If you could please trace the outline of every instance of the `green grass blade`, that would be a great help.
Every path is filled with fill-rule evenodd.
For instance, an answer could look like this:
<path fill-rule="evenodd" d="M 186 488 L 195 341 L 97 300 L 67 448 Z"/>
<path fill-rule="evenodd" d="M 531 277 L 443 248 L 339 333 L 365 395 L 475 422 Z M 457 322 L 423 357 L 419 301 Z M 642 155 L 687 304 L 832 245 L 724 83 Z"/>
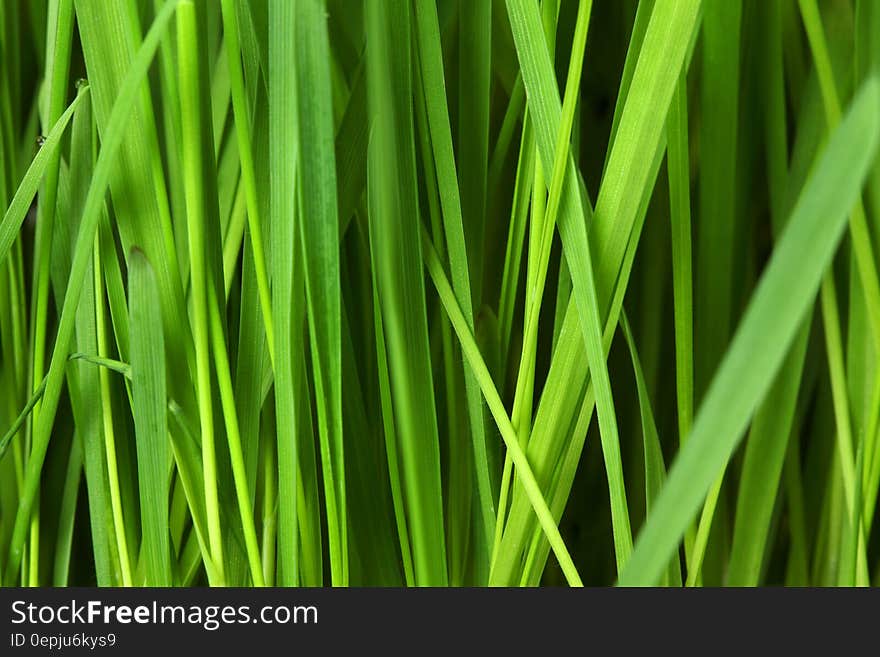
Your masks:
<path fill-rule="evenodd" d="M 535 107 L 544 97 L 539 90 L 549 77 L 549 56 L 534 43 L 539 32 L 537 11 L 529 11 L 524 4 L 511 0 L 508 5 L 523 68 L 523 78 L 536 124 L 555 123 L 559 126 L 554 140 L 555 151 L 537 130 L 538 149 L 545 169 L 552 172 L 545 228 L 540 247 L 542 251 L 537 283 L 538 299 L 542 293 L 549 252 L 550 234 L 558 211 L 566 257 L 572 276 L 575 302 L 582 320 L 592 378 L 596 384 L 603 453 L 605 459 L 612 504 L 612 519 L 618 568 L 622 568 L 631 550 L 632 540 L 619 447 L 619 440 L 614 406 L 602 342 L 602 327 L 590 247 L 587 241 L 586 225 L 562 209 L 565 203 L 581 205 L 573 164 L 567 156 L 576 95 L 580 82 L 580 65 L 576 62 L 582 57 L 591 8 L 591 2 L 581 2 L 575 43 L 580 55 L 572 55 L 572 66 L 566 88 L 565 105 L 560 109 L 555 92 L 546 96 L 557 100 L 553 110 L 546 109 L 544 122 Z M 563 185 L 570 191 L 563 192 Z M 537 322 L 537 311 L 533 316 Z"/>
<path fill-rule="evenodd" d="M 53 155 L 59 147 L 64 133 L 75 112 L 77 106 L 88 93 L 89 87 L 85 86 L 79 92 L 76 97 L 60 117 L 44 140 L 39 150 L 30 165 L 4 215 L 0 228 L 0 262 L 4 261 L 14 242 Z"/>
<path fill-rule="evenodd" d="M 833 274 L 829 271 L 822 280 L 821 293 L 821 304 L 833 406 L 835 421 L 837 455 L 845 501 L 845 513 L 844 526 L 859 515 L 859 511 L 855 508 L 856 482 L 857 474 L 850 405 L 846 384 L 846 380 L 837 296 Z M 860 584 L 866 585 L 868 581 L 866 558 L 863 553 L 859 555 L 858 578 Z M 840 569 L 839 578 L 845 583 L 848 573 L 844 562 Z M 844 559 L 848 558 L 849 553 L 844 542 L 840 547 Z M 844 537 L 849 533 L 843 529 Z M 851 567 L 856 568 L 855 562 Z"/>
<path fill-rule="evenodd" d="M 274 332 L 269 284 L 263 244 L 261 214 L 259 210 L 258 192 L 255 177 L 254 159 L 251 144 L 251 114 L 242 71 L 237 14 L 235 0 L 223 0 L 222 5 L 224 27 L 230 75 L 232 104 L 235 117 L 236 136 L 241 160 L 241 172 L 248 209 L 248 220 L 250 242 L 253 255 L 260 302 L 269 353 L 274 361 Z"/>
<path fill-rule="evenodd" d="M 527 114 L 523 121 L 523 125 L 513 196 L 499 303 L 498 308 L 500 343 L 502 362 L 506 363 L 509 355 L 514 313 L 520 280 L 523 247 L 525 239 L 530 199 L 530 183 L 534 178 L 535 155 L 534 139 L 530 121 Z M 504 368 L 500 378 L 504 384 L 507 379 L 507 367 Z"/>
<path fill-rule="evenodd" d="M 461 210 L 467 247 L 467 261 L 474 302 L 479 306 L 482 295 L 482 286 L 487 197 L 489 146 L 492 38 L 492 0 L 466 0 L 459 3 L 458 29 L 459 35 L 458 66 L 458 129 L 459 181 L 461 193 Z M 425 84 L 428 91 L 440 81 L 425 74 Z M 438 165 L 438 176 L 445 176 L 450 171 Z M 422 13 L 426 3 L 416 4 L 417 16 Z M 435 20 L 437 41 L 439 46 L 439 23 Z M 436 56 L 432 62 L 436 67 Z"/>
<path fill-rule="evenodd" d="M 439 357 L 431 356 L 442 361 L 442 387 L 438 395 L 438 408 L 443 407 L 445 417 L 438 418 L 438 430 L 443 434 L 443 418 L 446 422 L 447 448 L 440 470 L 445 474 L 443 491 L 446 517 L 449 582 L 454 587 L 463 584 L 470 557 L 474 505 L 472 448 L 467 429 L 458 410 L 463 403 L 458 351 L 452 336 L 452 330 L 447 320 L 437 308 L 435 322 L 440 324 Z M 428 216 L 432 236 L 438 245 L 440 257 L 445 257 L 439 186 L 434 162 L 425 103 L 415 102 L 414 106 L 419 145 L 418 151 L 426 184 Z M 414 78 L 416 98 L 425 98 L 425 90 L 421 73 L 416 67 Z M 476 564 L 480 579 L 484 579 L 489 566 L 488 559 L 482 558 Z M 484 542 L 478 532 L 476 538 L 478 542 Z M 485 550 L 480 550 L 481 557 L 485 557 Z"/>
<path fill-rule="evenodd" d="M 33 275 L 33 291 L 31 299 L 31 365 L 32 369 L 31 386 L 38 386 L 45 370 L 46 339 L 50 273 L 52 269 L 51 257 L 56 210 L 56 200 L 59 194 L 60 153 L 55 152 L 49 163 L 38 201 L 38 223 L 35 237 Z M 49 89 L 47 112 L 43 113 L 45 127 L 53 125 L 62 113 L 67 95 L 73 33 L 73 5 L 71 0 L 64 0 L 56 3 L 50 3 L 46 60 Z M 37 563 L 31 565 L 31 584 L 37 584 L 39 574 Z M 33 421 L 38 419 L 40 407 L 39 402 L 33 409 Z M 36 550 L 37 541 L 32 530 L 32 549 Z M 35 523 L 40 510 L 38 503 L 35 510 Z"/>
<path fill-rule="evenodd" d="M 421 74 L 424 81 L 425 102 L 443 218 L 444 232 L 454 289 L 472 333 L 474 329 L 471 281 L 479 281 L 470 274 L 481 265 L 475 263 L 471 268 L 464 227 L 464 217 L 468 216 L 459 188 L 452 141 L 438 19 L 435 4 L 430 0 L 419 0 L 415 5 L 415 18 Z M 468 413 L 473 445 L 481 525 L 488 546 L 495 522 L 495 513 L 479 389 L 470 371 L 465 368 L 465 379 Z M 473 230 L 482 231 L 476 213 L 486 200 L 480 198 L 479 177 L 468 188 Z M 475 96 L 461 102 L 474 104 L 485 110 L 488 123 L 488 90 L 478 89 Z M 475 238 L 471 252 L 481 261 L 482 242 Z M 472 148 L 480 152 L 479 136 L 461 135 L 462 142 L 478 139 Z M 479 174 L 463 168 L 461 172 L 462 181 Z M 468 48 L 483 48 L 476 34 L 470 36 L 477 42 L 469 44 Z M 479 68 L 488 61 L 488 54 L 480 50 L 485 61 L 480 60 L 474 65 Z M 482 7 L 475 7 L 475 23 L 482 17 Z M 479 171 L 479 152 L 475 152 L 473 165 Z M 479 132 L 483 116 L 481 112 L 480 119 L 472 128 Z M 462 165 L 470 160 L 467 154 L 461 154 Z M 485 102 L 479 94 L 485 91 Z"/>
<path fill-rule="evenodd" d="M 766 397 L 757 412 L 748 436 L 737 498 L 736 513 L 727 582 L 730 586 L 755 586 L 759 583 L 774 504 L 781 476 L 788 442 L 793 426 L 796 401 L 807 348 L 810 321 L 808 317 L 799 331 L 790 350 Z"/>
<path fill-rule="evenodd" d="M 159 307 L 159 294 L 152 268 L 141 252 L 135 252 L 129 256 L 129 302 L 132 331 L 131 338 L 132 398 L 137 447 L 146 582 L 147 586 L 171 586 L 171 561 L 168 500 L 170 484 L 168 467 L 171 457 L 166 416 L 166 396 L 164 342 L 161 316 L 157 311 Z"/>
<path fill-rule="evenodd" d="M 596 252 L 596 277 L 599 282 L 600 309 L 608 299 L 642 202 L 642 192 L 649 184 L 652 178 L 654 155 L 661 142 L 667 111 L 685 65 L 690 42 L 698 27 L 702 4 L 700 0 L 656 0 L 633 75 L 633 80 L 622 111 L 617 135 L 612 144 L 608 162 L 597 199 L 591 231 Z"/>
<path fill-rule="evenodd" d="M 359 65 L 358 71 L 355 75 L 347 105 L 336 134 L 336 154 L 338 193 L 338 211 L 342 235 L 346 230 L 363 194 L 366 182 L 366 168 L 363 164 L 366 160 L 368 134 L 366 83 L 363 65 Z"/>
<path fill-rule="evenodd" d="M 386 3 L 368 3 L 366 7 L 368 100 L 373 133 L 368 157 L 369 227 L 377 272 L 377 287 L 385 334 L 396 428 L 412 549 L 416 585 L 442 585 L 448 582 L 440 471 L 439 437 L 429 347 L 417 205 L 414 122 L 412 112 L 412 74 L 409 1 L 394 0 Z M 395 34 L 397 38 L 389 40 L 387 34 Z"/>
<path fill-rule="evenodd" d="M 629 349 L 635 375 L 642 427 L 643 439 L 646 495 L 646 514 L 650 514 L 666 478 L 666 468 L 645 379 L 635 342 L 625 313 L 621 318 L 621 327 Z M 669 566 L 661 581 L 661 585 L 680 587 L 682 583 L 681 566 L 677 552 L 671 559 Z"/>
<path fill-rule="evenodd" d="M 864 208 L 860 196 L 853 208 L 849 226 L 852 238 L 852 244 L 864 295 L 869 324 L 876 349 L 880 349 L 880 281 Z M 841 120 L 841 103 L 822 23 L 822 19 L 816 0 L 799 0 L 800 13 L 806 30 L 818 77 L 828 129 L 833 132 Z"/>
<path fill-rule="evenodd" d="M 791 434 L 795 425 L 795 408 L 807 351 L 810 323 L 809 318 L 801 328 L 766 398 L 757 412 L 747 439 L 737 499 L 733 538 L 726 582 L 734 586 L 757 586 L 760 580 L 765 559 L 765 550 L 770 533 L 771 517 L 780 484 Z M 788 146 L 786 118 L 781 5 L 770 3 L 765 9 L 764 55 L 768 64 L 763 86 L 769 99 L 766 124 L 768 181 L 772 222 L 775 235 L 780 231 L 785 219 L 785 192 L 788 175 Z"/>
<path fill-rule="evenodd" d="M 737 133 L 740 89 L 740 37 L 743 3 L 724 0 L 706 0 L 703 24 L 702 80 L 700 145 L 703 156 L 700 161 L 699 208 L 694 316 L 696 348 L 695 376 L 698 399 L 704 392 L 728 344 L 733 316 L 733 270 L 739 258 L 734 250 L 738 211 L 736 200 Z"/>
<path fill-rule="evenodd" d="M 199 446 L 196 440 L 196 430 L 191 425 L 188 417 L 180 405 L 172 399 L 167 405 L 171 420 L 169 424 L 171 442 L 175 463 L 193 521 L 193 527 L 204 567 L 210 584 L 219 584 L 220 578 L 213 566 L 207 524 L 207 516 Z"/>
<path fill-rule="evenodd" d="M 44 376 L 42 383 L 37 387 L 24 407 L 0 440 L 0 460 L 4 457 L 7 450 L 11 442 L 21 429 L 29 417 L 32 410 L 42 397 L 45 390 L 46 380 Z"/>
<path fill-rule="evenodd" d="M 195 415 L 194 379 L 195 375 L 194 351 L 186 314 L 178 260 L 158 142 L 153 105 L 147 85 L 142 82 L 127 116 L 127 122 L 110 180 L 115 222 L 121 242 L 123 257 L 127 256 L 133 246 L 141 248 L 153 266 L 159 286 L 169 362 L 187 363 L 186 375 L 169 379 L 169 391 L 189 412 Z M 99 136 L 104 144 L 109 140 L 111 115 L 131 71 L 137 68 L 136 57 L 142 46 L 137 3 L 131 0 L 109 3 L 75 0 L 76 16 Z M 178 114 L 179 98 L 167 99 L 167 110 Z M 180 216 L 177 222 L 185 228 L 186 220 Z"/>
<path fill-rule="evenodd" d="M 597 293 L 603 313 L 620 274 L 617 290 L 625 290 L 650 191 L 659 169 L 665 113 L 657 109 L 668 107 L 698 25 L 701 4 L 697 2 L 659 2 L 654 7 L 634 73 L 633 92 L 626 98 L 618 132 L 628 138 L 614 140 L 591 227 L 591 237 L 595 237 Z M 582 381 L 586 376 L 584 353 L 575 347 L 573 357 L 580 358 L 580 370 L 575 362 L 556 368 L 557 373 L 574 366 L 571 374 L 557 378 L 552 365 L 537 414 L 529 451 L 542 461 L 541 476 L 551 476 L 543 470 L 561 453 L 564 439 L 559 426 L 571 426 L 578 402 L 562 404 L 559 399 L 560 390 L 578 392 L 570 376 Z M 513 559 L 530 534 L 528 505 L 514 501 L 510 522 L 510 530 L 505 532 L 508 557 Z M 553 126 L 545 125 L 536 131 L 539 146 L 543 140 L 548 151 L 552 147 Z M 510 568 L 516 568 L 513 560 L 500 571 L 500 581 L 509 581 Z M 616 325 L 617 311 L 612 308 L 609 319 L 612 326 Z M 565 224 L 564 200 L 559 223 Z M 543 92 L 541 98 L 551 98 L 550 92 Z M 561 356 L 556 354 L 553 364 L 560 362 Z"/>
<path fill-rule="evenodd" d="M 183 166 L 185 181 L 189 254 L 191 274 L 193 316 L 193 335 L 195 347 L 197 378 L 196 385 L 202 454 L 202 462 L 209 537 L 214 564 L 222 582 L 224 566 L 214 429 L 212 381 L 210 368 L 209 289 L 212 284 L 206 261 L 206 211 L 204 201 L 203 160 L 200 134 L 202 121 L 198 77 L 195 6 L 186 0 L 179 5 L 177 13 L 177 26 L 178 48 L 181 53 L 179 65 Z"/>
<path fill-rule="evenodd" d="M 676 393 L 678 417 L 679 440 L 682 445 L 689 434 L 693 416 L 694 395 L 693 296 L 693 263 L 691 229 L 690 174 L 687 93 L 687 80 L 684 74 L 681 78 L 670 106 L 667 128 L 668 139 L 667 152 L 669 177 L 674 313 L 675 339 Z"/>
<path fill-rule="evenodd" d="M 295 384 L 293 365 L 294 351 L 294 328 L 291 306 L 294 300 L 293 274 L 295 258 L 295 230 L 294 159 L 297 148 L 296 124 L 288 119 L 295 111 L 295 45 L 289 37 L 294 25 L 294 5 L 286 0 L 271 0 L 268 7 L 269 21 L 268 33 L 269 135 L 270 213 L 272 302 L 277 359 L 274 365 L 275 399 L 279 480 L 278 549 L 279 586 L 297 585 L 299 574 L 297 520 L 297 494 L 298 460 L 296 443 Z"/>
<path fill-rule="evenodd" d="M 808 556 L 806 520 L 799 450 L 799 444 L 796 433 L 789 441 L 783 473 L 786 499 L 790 512 L 792 531 L 792 544 L 788 556 L 785 581 L 786 585 L 804 586 L 808 584 Z"/>
<path fill-rule="evenodd" d="M 72 262 L 70 281 L 66 291 L 54 349 L 52 355 L 43 402 L 43 413 L 34 431 L 32 457 L 28 464 L 25 484 L 10 545 L 6 576 L 18 569 L 28 520 L 40 479 L 40 474 L 48 445 L 55 414 L 60 397 L 68 351 L 74 328 L 76 310 L 91 258 L 95 232 L 103 207 L 103 200 L 113 169 L 117 164 L 114 158 L 127 128 L 140 85 L 144 79 L 161 37 L 177 5 L 177 0 L 168 0 L 162 11 L 156 16 L 152 27 L 137 55 L 122 87 L 103 138 L 102 147 L 84 206 Z"/>
<path fill-rule="evenodd" d="M 76 508 L 79 498 L 78 493 L 81 481 L 83 462 L 82 448 L 80 440 L 75 435 L 71 445 L 67 469 L 62 490 L 62 503 L 59 515 L 58 532 L 54 553 L 52 586 L 57 587 L 69 586 L 70 578 L 72 547 L 76 516 Z"/>
<path fill-rule="evenodd" d="M 412 557 L 411 541 L 407 524 L 404 498 L 400 473 L 400 459 L 391 394 L 391 388 L 381 311 L 378 299 L 377 284 L 375 280 L 375 268 L 373 268 L 372 292 L 375 335 L 376 337 L 377 365 L 379 384 L 379 401 L 382 421 L 389 478 L 396 526 L 406 584 L 411 587 L 415 584 L 415 578 Z"/>
<path fill-rule="evenodd" d="M 676 400 L 679 438 L 679 446 L 686 441 L 692 424 L 694 403 L 694 360 L 693 255 L 690 186 L 691 177 L 690 168 L 688 122 L 687 76 L 682 74 L 671 103 L 667 123 L 667 163 L 669 186 L 671 233 L 675 347 Z M 685 542 L 685 551 L 689 558 L 694 538 L 693 531 L 689 529 Z"/>
<path fill-rule="evenodd" d="M 77 434 L 83 438 L 82 450 L 89 503 L 89 517 L 95 550 L 96 572 L 99 585 L 131 582 L 129 564 L 120 559 L 117 543 L 111 535 L 115 529 L 102 434 L 99 371 L 84 360 L 78 359 L 66 370 L 67 388 Z M 53 235 L 52 274 L 56 305 L 62 306 L 74 241 L 71 234 L 76 232 L 92 174 L 92 121 L 89 102 L 82 105 L 74 119 L 72 170 L 69 177 L 70 196 L 69 206 L 65 209 L 63 185 L 59 190 L 59 216 L 73 216 L 71 221 L 57 224 Z M 86 284 L 80 297 L 75 318 L 74 349 L 97 353 L 96 299 L 94 285 Z M 93 281 L 94 259 L 87 264 L 86 275 L 89 284 Z M 35 568 L 31 568 L 31 574 L 35 576 Z"/>
<path fill-rule="evenodd" d="M 614 109 L 611 128 L 610 143 L 614 141 L 619 127 L 620 121 L 632 83 L 636 67 L 645 38 L 656 0 L 639 0 L 634 17 L 619 87 L 618 97 Z"/>
<path fill-rule="evenodd" d="M 92 268 L 92 285 L 86 287 L 80 305 L 77 322 L 77 348 L 100 354 L 96 357 L 80 353 L 70 355 L 70 360 L 81 360 L 101 366 L 95 381 L 95 373 L 79 367 L 81 382 L 90 394 L 79 414 L 89 416 L 99 408 L 101 413 L 101 430 L 104 446 L 104 460 L 106 464 L 115 551 L 118 556 L 120 578 L 123 586 L 132 586 L 131 565 L 126 530 L 134 531 L 135 523 L 129 528 L 125 526 L 109 395 L 108 367 L 113 368 L 115 364 L 99 356 L 108 352 L 104 318 L 103 274 L 98 241 L 96 237 Z M 55 273 L 56 303 L 61 305 L 71 262 L 74 243 L 70 230 L 75 230 L 87 195 L 96 156 L 96 129 L 90 103 L 87 99 L 75 114 L 71 142 L 71 213 L 73 220 L 56 223 L 56 240 L 60 242 L 53 255 L 53 267 L 60 269 Z M 100 460 L 92 452 L 97 451 L 93 439 L 99 432 L 81 428 L 80 436 L 84 444 L 87 483 L 93 477 L 91 463 Z"/>
<path fill-rule="evenodd" d="M 595 396 L 585 377 L 588 365 L 577 313 L 573 303 L 569 303 L 565 315 L 538 409 L 527 453 L 533 468 L 542 482 L 547 478 L 553 501 L 554 514 L 561 516 L 575 477 L 586 434 L 594 408 Z M 527 500 L 514 498 L 500 553 L 507 565 L 498 568 L 498 583 L 512 581 L 512 570 L 516 568 L 519 553 L 530 536 L 535 537 L 534 518 Z M 627 245 L 623 258 L 620 277 L 615 288 L 604 330 L 603 342 L 607 355 L 622 307 L 638 244 L 638 239 L 645 221 L 649 197 L 647 193 L 637 214 L 633 237 Z M 655 155 L 651 180 L 656 180 L 663 153 L 662 147 Z M 568 431 L 573 424 L 577 427 L 571 436 Z M 542 563 L 546 557 L 538 557 L 535 563 Z"/>
<path fill-rule="evenodd" d="M 523 450 L 519 445 L 518 439 L 492 381 L 491 376 L 470 333 L 438 257 L 427 236 L 423 234 L 423 243 L 426 265 L 447 313 L 459 339 L 463 352 L 479 383 L 491 412 L 496 422 L 518 472 L 522 484 L 564 572 L 569 583 L 573 586 L 583 586 L 582 581 L 564 543 L 552 514 L 543 496 Z"/>
<path fill-rule="evenodd" d="M 375 484 L 388 478 L 388 474 L 382 458 L 382 438 L 370 424 L 362 395 L 363 388 L 359 379 L 347 313 L 343 307 L 342 321 L 343 341 L 343 410 L 346 424 L 359 439 L 353 442 L 346 451 L 346 463 L 351 488 L 349 521 L 352 558 L 351 584 L 365 585 L 380 582 L 388 586 L 400 586 L 403 581 L 403 571 L 395 540 L 395 522 L 390 489 Z M 411 561 L 408 566 L 408 582 L 412 582 Z"/>
<path fill-rule="evenodd" d="M 305 266 L 305 281 L 315 394 L 329 538 L 331 577 L 334 585 L 346 585 L 348 578 L 348 555 L 342 413 L 339 241 L 335 152 L 333 146 L 332 99 L 330 86 L 329 49 L 324 2 L 320 0 L 305 0 L 296 3 L 295 19 L 297 120 L 299 131 L 300 160 L 298 168 L 302 214 L 300 224 L 302 252 Z"/>
<path fill-rule="evenodd" d="M 880 89 L 875 79 L 865 84 L 810 177 L 755 292 L 734 339 L 706 395 L 695 422 L 688 444 L 681 450 L 653 512 L 639 536 L 631 561 L 619 579 L 620 585 L 649 584 L 655 582 L 712 483 L 725 466 L 758 402 L 763 398 L 811 302 L 842 233 L 848 211 L 854 204 L 877 148 L 878 128 L 876 109 L 880 100 Z"/>
<path fill-rule="evenodd" d="M 241 428 L 241 437 L 247 474 L 248 488 L 251 494 L 250 505 L 254 506 L 258 476 L 258 464 L 260 448 L 260 422 L 261 410 L 266 397 L 264 382 L 270 362 L 262 322 L 258 320 L 260 302 L 253 257 L 246 250 L 242 256 L 241 307 L 240 311 L 238 345 L 236 352 L 235 383 L 234 395 Z"/>

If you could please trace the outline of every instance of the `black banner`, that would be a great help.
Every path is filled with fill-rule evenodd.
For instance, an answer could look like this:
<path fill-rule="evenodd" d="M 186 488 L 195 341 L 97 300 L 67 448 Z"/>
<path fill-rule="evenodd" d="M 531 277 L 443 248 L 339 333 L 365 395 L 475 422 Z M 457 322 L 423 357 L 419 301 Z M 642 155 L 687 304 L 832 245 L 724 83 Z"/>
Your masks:
<path fill-rule="evenodd" d="M 370 654 L 434 654 L 451 650 L 464 654 L 485 650 L 516 654 L 535 649 L 537 655 L 604 653 L 610 650 L 646 650 L 660 654 L 684 650 L 706 654 L 733 649 L 748 650 L 772 646 L 771 639 L 789 651 L 799 645 L 812 650 L 860 648 L 873 632 L 880 609 L 880 594 L 875 590 L 812 590 L 506 589 L 100 589 L 94 588 L 40 589 L 0 589 L 0 655 L 37 654 L 187 654 L 194 649 L 255 654 L 291 654 L 309 650 L 328 655 L 350 650 Z"/>

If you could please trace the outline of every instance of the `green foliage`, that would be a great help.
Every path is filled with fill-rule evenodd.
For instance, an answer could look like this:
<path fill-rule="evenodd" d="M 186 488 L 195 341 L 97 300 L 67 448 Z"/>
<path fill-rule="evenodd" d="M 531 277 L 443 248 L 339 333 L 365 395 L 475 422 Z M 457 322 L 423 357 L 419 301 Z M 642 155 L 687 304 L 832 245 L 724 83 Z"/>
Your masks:
<path fill-rule="evenodd" d="M 880 11 L 872 1 L 760 0 L 220 0 L 37 0 L 23 13 L 14 2 L 0 5 L 0 576 L 3 585 L 410 585 L 878 585 L 877 501 L 880 484 L 880 294 L 877 257 L 880 228 Z"/>

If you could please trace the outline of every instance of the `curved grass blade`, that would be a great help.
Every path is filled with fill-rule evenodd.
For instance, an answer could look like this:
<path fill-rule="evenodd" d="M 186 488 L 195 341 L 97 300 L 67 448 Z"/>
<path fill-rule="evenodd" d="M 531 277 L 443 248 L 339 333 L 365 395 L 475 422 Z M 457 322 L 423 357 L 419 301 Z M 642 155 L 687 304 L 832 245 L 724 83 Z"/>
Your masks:
<path fill-rule="evenodd" d="M 78 105 L 89 92 L 88 85 L 81 87 L 77 95 L 55 124 L 46 137 L 24 176 L 0 224 L 0 262 L 4 261 L 18 234 L 48 166 L 61 141 L 63 135 Z"/>
<path fill-rule="evenodd" d="M 40 401 L 45 391 L 47 377 L 44 377 L 41 383 L 31 396 L 27 403 L 8 430 L 0 440 L 0 461 L 4 457 L 9 445 L 11 441 L 22 427 L 28 418 L 35 405 Z"/>
<path fill-rule="evenodd" d="M 69 357 L 69 361 L 80 360 L 103 368 L 121 375 L 128 380 L 132 380 L 131 365 L 117 360 L 79 352 L 74 352 Z"/>

